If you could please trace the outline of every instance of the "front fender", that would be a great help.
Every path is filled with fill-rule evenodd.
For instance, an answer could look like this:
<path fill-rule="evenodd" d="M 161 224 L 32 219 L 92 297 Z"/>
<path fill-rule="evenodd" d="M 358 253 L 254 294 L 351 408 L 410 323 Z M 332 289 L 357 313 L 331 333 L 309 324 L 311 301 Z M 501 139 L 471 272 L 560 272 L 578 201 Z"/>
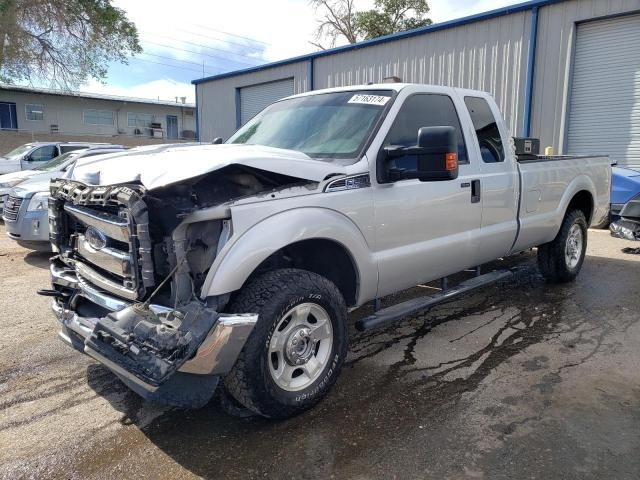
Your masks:
<path fill-rule="evenodd" d="M 229 293 L 240 289 L 254 270 L 271 255 L 286 246 L 300 241 L 312 239 L 325 239 L 334 241 L 345 248 L 353 260 L 359 283 L 357 297 L 358 304 L 375 297 L 378 278 L 377 268 L 371 250 L 362 233 L 353 221 L 343 214 L 331 209 L 312 207 L 289 210 L 270 216 L 256 224 L 236 238 L 232 237 L 220 252 L 209 271 L 202 288 L 201 298 Z"/>

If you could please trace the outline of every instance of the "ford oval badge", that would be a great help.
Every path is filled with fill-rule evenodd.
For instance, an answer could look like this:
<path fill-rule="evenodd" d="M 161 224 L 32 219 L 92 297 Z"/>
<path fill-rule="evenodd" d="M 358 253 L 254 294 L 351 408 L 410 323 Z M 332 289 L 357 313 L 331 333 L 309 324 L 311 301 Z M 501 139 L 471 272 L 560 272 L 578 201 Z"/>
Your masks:
<path fill-rule="evenodd" d="M 107 242 L 107 237 L 100 231 L 94 227 L 89 226 L 85 233 L 85 237 L 87 241 L 92 248 L 96 250 L 100 250 L 106 246 Z"/>

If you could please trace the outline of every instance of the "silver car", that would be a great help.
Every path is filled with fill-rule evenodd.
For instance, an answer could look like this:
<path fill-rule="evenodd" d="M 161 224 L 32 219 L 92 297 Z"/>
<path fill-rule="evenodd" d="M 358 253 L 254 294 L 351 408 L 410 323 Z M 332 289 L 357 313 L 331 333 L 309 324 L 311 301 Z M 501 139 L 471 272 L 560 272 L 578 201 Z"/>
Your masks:
<path fill-rule="evenodd" d="M 2 219 L 4 220 L 8 236 L 23 247 L 36 250 L 50 250 L 47 212 L 50 180 L 64 175 L 79 159 L 111 153 L 124 152 L 124 147 L 120 145 L 101 145 L 78 151 L 72 151 L 55 158 L 46 164 L 30 172 L 35 172 L 19 180 L 14 187 L 10 189 L 3 202 Z M 4 191 L 0 190 L 0 196 Z M 18 180 L 14 179 L 7 182 Z"/>

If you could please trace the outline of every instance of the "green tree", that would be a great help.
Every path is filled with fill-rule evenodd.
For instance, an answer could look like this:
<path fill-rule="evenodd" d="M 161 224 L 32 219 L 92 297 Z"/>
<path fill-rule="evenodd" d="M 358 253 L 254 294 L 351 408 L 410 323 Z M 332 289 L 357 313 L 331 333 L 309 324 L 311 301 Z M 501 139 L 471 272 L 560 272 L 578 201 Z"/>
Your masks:
<path fill-rule="evenodd" d="M 53 87 L 69 88 L 76 87 L 90 78 L 105 79 L 109 62 L 116 61 L 126 63 L 128 56 L 142 52 L 135 25 L 127 19 L 124 11 L 111 5 L 111 0 L 0 0 L 0 81 L 8 83 L 27 81 L 31 83 L 35 81 L 48 83 Z"/>
<path fill-rule="evenodd" d="M 329 47 L 333 47 L 339 38 L 344 38 L 350 43 L 408 30 L 432 24 L 432 20 L 427 17 L 429 10 L 427 0 L 375 0 L 373 9 L 362 11 L 356 11 L 353 0 L 312 0 L 311 4 L 323 15 L 315 32 L 315 40 L 312 44 L 322 49 L 327 48 L 321 43 L 324 39 L 329 42 Z"/>

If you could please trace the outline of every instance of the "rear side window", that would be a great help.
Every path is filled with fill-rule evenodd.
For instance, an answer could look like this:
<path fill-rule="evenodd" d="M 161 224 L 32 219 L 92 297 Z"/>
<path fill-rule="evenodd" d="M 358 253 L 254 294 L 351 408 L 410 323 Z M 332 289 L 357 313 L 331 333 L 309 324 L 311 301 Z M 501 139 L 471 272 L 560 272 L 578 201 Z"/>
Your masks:
<path fill-rule="evenodd" d="M 505 158 L 504 147 L 497 123 L 488 103 L 484 98 L 476 97 L 465 97 L 465 103 L 469 111 L 476 134 L 480 149 L 482 160 L 486 163 L 504 162 Z"/>
<path fill-rule="evenodd" d="M 87 148 L 87 146 L 77 145 L 70 146 L 68 145 L 60 145 L 61 153 L 65 153 L 73 151 Z"/>
<path fill-rule="evenodd" d="M 468 163 L 467 152 L 458 116 L 452 100 L 449 96 L 438 94 L 417 94 L 408 97 L 402 106 L 384 142 L 384 146 L 393 145 L 408 147 L 417 145 L 418 130 L 423 127 L 446 126 L 455 127 L 458 147 L 458 163 Z"/>

